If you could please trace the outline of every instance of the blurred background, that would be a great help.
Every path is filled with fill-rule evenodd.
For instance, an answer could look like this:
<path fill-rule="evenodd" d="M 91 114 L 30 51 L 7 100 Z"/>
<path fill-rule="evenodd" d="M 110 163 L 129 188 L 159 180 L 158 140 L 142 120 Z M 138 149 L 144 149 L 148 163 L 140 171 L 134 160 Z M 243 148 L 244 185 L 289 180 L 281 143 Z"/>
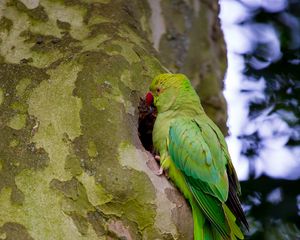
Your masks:
<path fill-rule="evenodd" d="M 251 228 L 247 235 L 246 239 L 300 239 L 300 103 L 300 0 L 220 0 L 220 17 L 227 47 L 228 67 L 226 75 L 224 94 L 228 103 L 228 116 L 229 136 L 227 140 L 233 160 L 242 183 L 243 194 L 242 199 Z"/>

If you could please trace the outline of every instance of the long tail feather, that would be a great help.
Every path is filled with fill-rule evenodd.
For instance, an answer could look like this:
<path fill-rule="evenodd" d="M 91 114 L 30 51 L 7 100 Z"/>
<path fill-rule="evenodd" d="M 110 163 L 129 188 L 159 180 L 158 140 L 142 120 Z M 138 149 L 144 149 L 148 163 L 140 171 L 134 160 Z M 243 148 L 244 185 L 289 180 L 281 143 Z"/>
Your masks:
<path fill-rule="evenodd" d="M 196 202 L 195 202 L 193 203 L 192 204 L 192 208 L 194 224 L 194 240 L 221 240 L 223 239 L 220 234 L 214 226 L 212 226 L 210 222 L 206 219 L 205 220 L 205 216 L 202 212 L 200 208 Z"/>
<path fill-rule="evenodd" d="M 204 238 L 204 227 L 203 229 L 205 219 L 204 216 L 201 211 L 197 205 L 197 203 L 191 203 L 192 209 L 193 218 L 194 224 L 194 240 L 203 240 Z"/>
<path fill-rule="evenodd" d="M 243 233 L 242 233 L 240 229 L 236 223 L 236 218 L 228 207 L 224 203 L 222 204 L 223 208 L 226 218 L 231 230 L 231 238 L 232 240 L 239 239 L 244 239 Z"/>

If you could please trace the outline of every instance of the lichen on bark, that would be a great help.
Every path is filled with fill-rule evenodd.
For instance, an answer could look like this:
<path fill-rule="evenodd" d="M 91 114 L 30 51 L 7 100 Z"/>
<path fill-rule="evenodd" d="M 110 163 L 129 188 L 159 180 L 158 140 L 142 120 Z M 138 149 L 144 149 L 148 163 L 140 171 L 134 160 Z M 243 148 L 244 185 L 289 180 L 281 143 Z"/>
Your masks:
<path fill-rule="evenodd" d="M 156 176 L 151 170 L 156 163 L 150 154 L 144 150 L 139 140 L 137 130 L 137 106 L 140 98 L 145 92 L 152 78 L 156 75 L 166 71 L 158 59 L 158 54 L 150 42 L 152 31 L 150 25 L 151 10 L 147 1 L 69 0 L 5 0 L 0 3 L 0 129 L 1 136 L 0 149 L 0 236 L 8 239 L 22 236 L 27 239 L 192 239 L 192 219 L 189 207 L 183 198 L 166 178 Z"/>

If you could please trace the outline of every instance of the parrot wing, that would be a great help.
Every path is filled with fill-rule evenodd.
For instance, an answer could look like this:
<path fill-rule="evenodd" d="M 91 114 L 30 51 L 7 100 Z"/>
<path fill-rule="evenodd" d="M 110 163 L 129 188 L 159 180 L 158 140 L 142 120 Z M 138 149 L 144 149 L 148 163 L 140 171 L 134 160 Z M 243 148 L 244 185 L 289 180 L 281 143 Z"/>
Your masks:
<path fill-rule="evenodd" d="M 231 160 L 225 140 L 223 135 L 217 126 L 211 121 L 209 123 L 210 127 L 214 130 L 218 138 L 226 158 L 227 162 L 227 173 L 229 181 L 229 192 L 228 199 L 226 203 L 231 211 L 232 211 L 239 221 L 249 230 L 249 226 L 247 221 L 239 199 L 237 195 L 241 195 L 241 190 L 237 175 Z"/>
<path fill-rule="evenodd" d="M 226 170 L 226 159 L 224 155 L 217 136 L 212 128 L 206 123 L 202 124 L 193 119 L 185 118 L 177 118 L 171 122 L 169 132 L 169 138 L 168 151 L 172 160 L 178 169 L 180 169 L 185 178 L 186 182 L 202 210 L 210 221 L 218 230 L 225 239 L 228 239 L 230 235 L 230 228 L 226 220 L 222 205 L 227 200 L 228 194 L 228 180 Z"/>
<path fill-rule="evenodd" d="M 215 133 L 218 139 L 226 159 L 227 163 L 227 173 L 232 182 L 232 184 L 238 195 L 242 194 L 241 193 L 240 182 L 239 184 L 238 178 L 232 163 L 231 160 L 228 150 L 227 145 L 225 141 L 225 139 L 222 133 L 218 127 L 209 119 L 208 125 L 212 128 Z"/>

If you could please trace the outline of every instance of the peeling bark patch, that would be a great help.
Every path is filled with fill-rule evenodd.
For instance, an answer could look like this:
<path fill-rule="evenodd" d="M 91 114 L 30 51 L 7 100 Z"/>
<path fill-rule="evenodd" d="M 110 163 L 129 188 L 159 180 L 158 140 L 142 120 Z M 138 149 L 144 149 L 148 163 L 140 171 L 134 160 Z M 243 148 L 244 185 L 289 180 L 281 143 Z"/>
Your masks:
<path fill-rule="evenodd" d="M 25 196 L 23 192 L 17 188 L 16 190 L 12 191 L 11 196 L 11 201 L 15 204 L 22 205 L 25 199 Z"/>
<path fill-rule="evenodd" d="M 79 182 L 76 178 L 72 178 L 71 180 L 67 181 L 60 181 L 54 178 L 50 183 L 51 188 L 55 189 L 63 193 L 64 197 L 62 208 L 67 215 L 71 217 L 77 229 L 82 235 L 86 235 L 88 231 L 88 227 L 87 212 L 94 211 L 95 209 L 89 201 L 86 191 L 83 184 Z"/>
<path fill-rule="evenodd" d="M 28 9 L 33 9 L 37 7 L 38 7 L 39 3 L 40 0 L 19 0 L 24 4 L 25 4 Z"/>
<path fill-rule="evenodd" d="M 80 73 L 79 77 L 87 81 L 95 82 L 96 84 L 95 88 L 93 92 L 98 97 L 103 91 L 108 90 L 113 87 L 117 87 L 118 82 L 119 78 L 126 69 L 130 68 L 128 61 L 124 57 L 120 55 L 116 55 L 112 56 L 109 55 L 103 51 L 91 52 L 93 51 L 88 51 L 81 54 L 80 61 L 84 66 L 84 70 Z M 101 83 L 105 83 L 101 86 L 97 85 Z M 101 68 L 98 67 L 101 66 Z"/>
<path fill-rule="evenodd" d="M 135 199 L 133 198 L 132 200 L 124 201 L 112 201 L 106 204 L 99 206 L 99 208 L 104 214 L 109 215 L 113 215 L 121 219 L 126 220 L 137 226 L 137 231 L 142 234 L 144 229 L 147 227 L 152 227 L 154 223 L 155 215 L 155 206 L 152 204 L 147 203 L 149 202 L 143 202 L 139 199 Z"/>
<path fill-rule="evenodd" d="M 11 19 L 4 17 L 6 16 L 2 16 L 0 20 L 0 32 L 2 32 L 6 30 L 8 33 L 11 29 L 13 24 L 12 20 L 9 20 Z"/>
<path fill-rule="evenodd" d="M 19 130 L 25 127 L 26 123 L 26 118 L 28 117 L 24 114 L 17 114 L 13 116 L 8 123 L 8 125 L 11 129 L 12 128 L 16 130 Z"/>
<path fill-rule="evenodd" d="M 16 184 L 23 193 L 25 197 L 22 206 L 10 203 L 9 196 L 11 191 L 7 188 L 2 189 L 0 196 L 0 225 L 6 222 L 14 221 L 24 225 L 32 237 L 39 240 L 41 236 L 46 240 L 57 239 L 79 239 L 80 235 L 80 231 L 74 231 L 76 226 L 71 217 L 65 213 L 68 206 L 70 206 L 68 213 L 75 211 L 73 205 L 70 205 L 66 197 L 58 191 L 49 187 L 49 183 L 51 180 L 51 174 L 59 169 L 51 169 L 47 168 L 42 171 L 23 170 L 16 178 Z M 96 233 L 90 228 L 88 228 L 89 239 L 96 239 Z"/>
<path fill-rule="evenodd" d="M 126 113 L 130 114 L 134 117 L 135 109 L 132 104 L 131 101 L 126 100 L 125 96 L 123 96 L 123 95 L 119 89 L 120 88 L 111 88 L 110 91 L 106 92 L 103 92 L 101 97 L 99 98 L 93 98 L 92 101 L 93 106 L 99 110 L 104 110 L 110 107 L 110 103 L 112 100 L 123 105 L 125 109 Z"/>
<path fill-rule="evenodd" d="M 108 224 L 108 230 L 112 232 L 119 238 L 123 239 L 123 238 L 127 240 L 131 240 L 133 239 L 129 231 L 128 227 L 124 226 L 124 225 L 121 221 L 117 220 L 118 221 L 111 220 Z"/>
<path fill-rule="evenodd" d="M 4 31 L 0 32 L 0 36 L 2 40 L 0 48 L 1 55 L 5 56 L 3 60 L 8 63 L 29 63 L 32 65 L 40 67 L 49 64 L 53 59 L 57 59 L 57 55 L 49 54 L 45 55 L 36 53 L 31 51 L 32 43 L 24 42 L 25 38 L 21 35 L 24 31 L 28 31 L 29 27 L 30 19 L 26 14 L 21 14 L 17 11 L 15 7 L 8 5 L 4 12 L 4 16 L 12 22 L 11 26 L 9 31 Z M 30 30 L 40 32 L 40 35 L 44 31 L 51 35 L 50 27 L 43 22 L 39 22 L 34 25 Z M 39 26 L 44 24 L 47 26 Z"/>
<path fill-rule="evenodd" d="M 81 167 L 80 159 L 74 154 L 71 154 L 67 156 L 65 162 L 65 167 L 64 165 L 65 170 L 70 172 L 73 175 L 71 176 L 76 176 L 81 175 L 83 171 Z"/>
<path fill-rule="evenodd" d="M 82 40 L 87 37 L 89 31 L 88 26 L 84 25 L 83 18 L 86 13 L 87 9 L 87 4 L 81 1 L 58 1 L 44 0 L 42 4 L 49 17 L 49 21 L 52 25 L 48 32 L 39 32 L 45 35 L 50 33 L 50 31 L 57 33 L 52 35 L 59 36 L 57 35 L 61 32 L 61 28 L 69 28 L 66 24 L 59 24 L 58 21 L 61 22 L 66 23 L 70 25 L 70 29 L 69 32 L 73 38 L 78 40 Z M 68 29 L 63 29 L 66 30 Z"/>
<path fill-rule="evenodd" d="M 36 123 L 35 119 L 27 116 L 27 106 L 26 102 L 29 94 L 36 85 L 43 79 L 47 79 L 47 76 L 43 70 L 28 66 L 21 66 L 10 64 L 0 64 L 0 86 L 3 93 L 2 103 L 0 106 L 0 130 L 2 139 L 0 142 L 0 161 L 2 168 L 0 172 L 0 191 L 5 187 L 10 187 L 12 190 L 10 199 L 13 203 L 22 204 L 24 200 L 24 196 L 21 190 L 16 187 L 15 178 L 23 169 L 42 169 L 46 167 L 49 161 L 48 154 L 42 149 L 35 146 L 31 141 L 32 129 Z M 31 76 L 31 81 L 25 84 L 22 84 L 23 80 Z"/>
<path fill-rule="evenodd" d="M 139 23 L 136 19 L 140 19 L 137 15 L 141 15 L 141 11 L 137 11 L 138 7 L 130 5 L 140 5 L 140 1 L 111 1 L 111 2 L 103 4 L 104 3 L 95 3 L 89 8 L 84 20 L 86 24 L 87 23 L 94 17 L 99 15 L 104 17 L 107 19 L 118 19 L 119 24 L 120 23 L 125 22 L 129 25 L 133 27 L 137 31 L 141 31 L 141 27 Z M 119 11 L 115 11 L 115 9 L 119 9 Z"/>
<path fill-rule="evenodd" d="M 79 39 L 87 37 L 88 27 L 83 25 L 83 16 L 86 9 L 82 6 L 71 6 L 67 7 L 62 3 L 44 0 L 42 4 L 33 9 L 28 9 L 21 1 L 13 0 L 8 3 L 4 12 L 4 17 L 1 18 L 0 23 L 4 28 L 0 32 L 0 36 L 3 40 L 0 46 L 0 51 L 5 58 L 5 62 L 16 63 L 23 62 L 30 58 L 33 61 L 27 62 L 31 65 L 42 67 L 48 66 L 53 62 L 64 56 L 78 52 L 82 49 L 81 43 L 76 39 L 79 35 Z M 67 28 L 62 32 L 60 27 Z M 69 24 L 69 29 L 66 25 Z"/>
<path fill-rule="evenodd" d="M 88 152 L 89 157 L 96 157 L 98 155 L 97 148 L 94 142 L 93 141 L 89 141 L 88 146 L 87 152 Z"/>
<path fill-rule="evenodd" d="M 97 206 L 102 205 L 111 201 L 112 201 L 113 197 L 113 196 L 106 191 L 103 186 L 96 182 L 94 177 L 89 175 L 85 173 L 82 174 L 82 175 L 78 177 L 79 181 L 85 186 L 86 191 L 89 202 L 94 206 Z"/>
<path fill-rule="evenodd" d="M 27 123 L 24 129 L 16 130 L 12 129 L 8 127 L 1 127 L 0 130 L 3 138 L 0 144 L 0 160 L 2 168 L 0 172 L 0 190 L 5 187 L 8 186 L 12 188 L 12 192 L 11 199 L 14 203 L 20 204 L 24 201 L 24 197 L 21 191 L 17 187 L 15 183 L 15 177 L 24 169 L 42 169 L 46 167 L 49 161 L 48 154 L 42 149 L 37 148 L 34 144 L 30 143 L 30 133 L 33 126 L 34 125 L 32 121 Z"/>
<path fill-rule="evenodd" d="M 150 158 L 150 154 L 148 155 L 144 152 L 133 147 L 134 146 L 127 145 L 123 143 L 119 146 L 120 161 L 123 166 L 129 167 L 135 169 L 144 173 L 148 176 L 156 190 L 154 199 L 152 195 L 151 203 L 154 203 L 156 206 L 156 214 L 154 224 L 155 228 L 159 230 L 161 233 L 165 233 L 169 232 L 175 239 L 178 233 L 175 225 L 174 225 L 172 217 L 169 209 L 174 207 L 173 203 L 165 197 L 164 193 L 165 189 L 171 188 L 170 183 L 164 178 L 156 176 L 148 167 L 146 162 L 141 161 L 141 159 Z"/>
<path fill-rule="evenodd" d="M 61 209 L 68 214 L 75 212 L 82 216 L 88 211 L 95 209 L 89 204 L 83 188 L 82 184 L 72 185 L 73 181 L 58 185 L 62 192 L 64 189 L 66 196 L 60 193 L 54 188 L 49 187 L 50 182 L 54 179 L 61 182 L 66 178 L 70 178 L 71 174 L 65 171 L 64 167 L 66 158 L 69 154 L 69 143 L 81 134 L 79 113 L 81 107 L 81 103 L 80 99 L 72 95 L 75 80 L 80 67 L 74 63 L 66 62 L 62 62 L 58 67 L 47 71 L 50 77 L 48 81 L 42 81 L 33 91 L 32 88 L 28 101 L 28 111 L 32 118 L 36 122 L 30 121 L 26 124 L 32 128 L 29 130 L 25 129 L 29 133 L 28 142 L 33 141 L 36 143 L 31 143 L 33 154 L 27 159 L 25 159 L 26 155 L 21 154 L 22 159 L 21 163 L 28 161 L 34 161 L 31 168 L 40 163 L 43 158 L 38 154 L 35 145 L 49 154 L 49 165 L 38 171 L 27 170 L 22 168 L 16 171 L 15 184 L 23 194 L 22 206 L 13 205 L 7 198 L 9 191 L 5 192 L 2 188 L 0 203 L 1 201 L 0 216 L 0 224 L 12 219 L 21 223 L 25 226 L 33 237 L 43 236 L 43 239 L 63 239 L 66 234 L 71 239 L 77 239 L 81 231 L 91 236 L 92 240 L 96 235 L 90 228 L 86 229 L 84 224 L 79 226 L 79 231 L 74 231 L 74 226 L 78 225 L 78 218 L 76 218 L 76 223 L 69 217 L 65 215 Z M 22 199 L 22 195 L 18 198 L 18 193 L 11 193 L 11 199 Z M 22 150 L 27 148 L 20 144 L 13 148 L 21 147 Z M 14 172 L 9 164 L 9 172 Z M 13 139 L 8 138 L 9 144 Z M 12 181 L 9 186 L 14 186 Z M 56 231 L 50 231 L 55 227 Z M 45 221 L 50 224 L 44 224 Z M 1 155 L 0 159 L 4 159 Z M 3 168 L 7 168 L 5 164 Z M 14 187 L 12 191 L 16 191 Z"/>
<path fill-rule="evenodd" d="M 101 214 L 97 211 L 87 212 L 87 218 L 89 222 L 92 226 L 98 237 L 100 237 L 106 234 L 107 233 L 106 228 L 106 221 Z"/>
<path fill-rule="evenodd" d="M 45 11 L 43 6 L 39 5 L 36 7 L 32 9 L 27 8 L 27 6 L 21 1 L 15 0 L 11 0 L 9 4 L 12 6 L 14 6 L 20 11 L 25 13 L 31 18 L 34 20 L 38 20 L 44 22 L 48 21 L 48 16 L 46 12 Z"/>
<path fill-rule="evenodd" d="M 174 220 L 177 226 L 178 230 L 183 238 L 184 239 L 188 239 L 192 240 L 193 238 L 193 218 L 191 212 L 191 210 L 187 202 L 182 195 L 177 190 L 170 188 L 166 188 L 165 191 L 167 198 L 175 204 L 176 204 L 176 208 L 172 208 L 172 217 Z M 182 223 L 181 219 L 185 219 L 187 221 L 183 222 Z"/>
<path fill-rule="evenodd" d="M 27 87 L 31 84 L 31 79 L 29 78 L 24 78 L 22 79 L 21 79 L 16 87 L 16 94 L 18 97 L 22 97 L 25 92 Z"/>
<path fill-rule="evenodd" d="M 82 106 L 81 101 L 79 98 L 73 96 L 72 93 L 77 75 L 81 68 L 80 66 L 69 63 L 64 63 L 55 69 L 47 71 L 50 75 L 50 81 L 43 81 L 33 92 L 29 100 L 29 113 L 37 118 L 40 123 L 39 128 L 33 139 L 40 147 L 44 147 L 51 157 L 64 160 L 68 152 L 66 143 L 63 142 L 63 137 L 66 133 L 70 140 L 72 140 L 81 134 L 80 121 L 79 113 Z"/>
<path fill-rule="evenodd" d="M 121 55 L 125 57 L 130 63 L 139 62 L 140 58 L 139 57 L 135 52 L 133 49 L 134 45 L 135 44 L 125 42 L 123 41 L 113 41 L 112 43 L 116 45 L 121 47 Z"/>
<path fill-rule="evenodd" d="M 12 222 L 8 222 L 1 226 L 0 229 L 0 236 L 4 236 L 2 235 L 4 234 L 6 240 L 15 240 L 19 239 L 26 240 L 34 240 L 27 231 L 27 229 L 22 225 L 18 223 Z"/>
<path fill-rule="evenodd" d="M 67 53 L 74 53 L 79 52 L 82 48 L 80 45 L 80 41 L 75 39 L 67 32 L 63 33 L 61 38 L 51 35 L 44 35 L 35 33 L 28 31 L 24 31 L 19 35 L 25 38 L 24 42 L 27 43 L 34 43 L 34 44 L 31 48 L 31 50 L 36 52 L 44 54 L 52 51 L 57 50 L 62 53 L 66 54 Z"/>
<path fill-rule="evenodd" d="M 79 198 L 84 198 L 86 201 L 87 199 L 84 188 L 83 187 L 75 178 L 70 179 L 72 180 L 66 181 L 61 181 L 57 179 L 53 179 L 50 183 L 50 187 L 54 188 L 58 190 L 63 193 L 66 198 L 69 198 L 75 201 L 79 200 Z"/>
<path fill-rule="evenodd" d="M 66 31 L 70 30 L 71 26 L 70 23 L 62 21 L 61 21 L 57 19 L 56 23 L 59 28 L 63 30 L 68 30 Z"/>
<path fill-rule="evenodd" d="M 87 235 L 88 231 L 88 222 L 86 218 L 80 215 L 75 212 L 71 212 L 70 214 L 69 212 L 69 215 L 72 219 L 77 228 L 78 231 L 83 235 Z"/>

